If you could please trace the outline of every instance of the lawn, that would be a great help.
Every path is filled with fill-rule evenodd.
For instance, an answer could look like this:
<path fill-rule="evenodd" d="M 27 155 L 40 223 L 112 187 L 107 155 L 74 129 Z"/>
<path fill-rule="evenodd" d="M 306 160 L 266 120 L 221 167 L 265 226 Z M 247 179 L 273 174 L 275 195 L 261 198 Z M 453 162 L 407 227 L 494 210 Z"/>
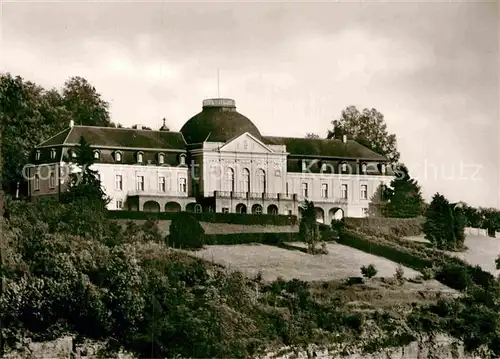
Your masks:
<path fill-rule="evenodd" d="M 449 254 L 457 257 L 467 262 L 472 265 L 479 265 L 483 270 L 488 271 L 494 275 L 500 273 L 496 269 L 495 260 L 500 253 L 500 238 L 493 238 L 486 236 L 468 234 L 465 241 L 465 245 L 468 249 L 464 252 L 448 252 Z M 411 237 L 406 237 L 406 239 L 423 242 L 428 242 L 423 236 Z"/>

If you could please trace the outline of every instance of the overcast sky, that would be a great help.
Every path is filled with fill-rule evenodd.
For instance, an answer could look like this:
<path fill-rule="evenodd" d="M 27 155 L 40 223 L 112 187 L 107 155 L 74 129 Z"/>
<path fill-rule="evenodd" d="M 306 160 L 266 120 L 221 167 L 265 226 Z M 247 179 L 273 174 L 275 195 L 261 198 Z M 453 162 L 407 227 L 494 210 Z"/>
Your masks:
<path fill-rule="evenodd" d="M 421 184 L 426 199 L 439 190 L 453 201 L 460 200 L 476 205 L 500 207 L 499 43 L 498 6 L 496 2 L 382 2 L 306 3 L 246 3 L 242 2 L 196 3 L 139 2 L 131 3 L 3 3 L 2 8 L 1 71 L 22 76 L 45 87 L 60 87 L 70 76 L 82 76 L 89 80 L 111 105 L 112 120 L 128 126 L 139 123 L 158 129 L 164 116 L 172 130 L 179 130 L 183 123 L 200 110 L 203 98 L 217 97 L 217 68 L 220 67 L 220 96 L 235 99 L 238 111 L 250 118 L 265 135 L 302 136 L 311 131 L 325 136 L 332 120 L 338 118 L 342 109 L 349 105 L 375 108 L 384 114 L 389 130 L 397 135 L 401 158 Z"/>

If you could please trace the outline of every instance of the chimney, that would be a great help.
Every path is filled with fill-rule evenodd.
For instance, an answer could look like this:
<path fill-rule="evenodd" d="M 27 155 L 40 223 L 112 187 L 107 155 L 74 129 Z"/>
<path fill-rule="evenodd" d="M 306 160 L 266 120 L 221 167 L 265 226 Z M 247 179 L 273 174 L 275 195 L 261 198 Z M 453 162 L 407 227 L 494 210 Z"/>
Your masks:
<path fill-rule="evenodd" d="M 343 143 L 347 143 L 347 135 L 343 134 L 345 135 L 342 135 L 342 141 Z"/>
<path fill-rule="evenodd" d="M 74 120 L 70 120 L 69 127 L 72 128 L 74 127 Z"/>

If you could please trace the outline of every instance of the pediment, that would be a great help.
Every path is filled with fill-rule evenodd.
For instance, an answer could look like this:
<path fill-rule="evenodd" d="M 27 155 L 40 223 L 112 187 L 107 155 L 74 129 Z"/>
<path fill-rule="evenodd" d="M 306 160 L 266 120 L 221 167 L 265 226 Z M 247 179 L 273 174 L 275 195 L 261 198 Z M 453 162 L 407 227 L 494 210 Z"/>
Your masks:
<path fill-rule="evenodd" d="M 220 151 L 234 152 L 255 153 L 272 153 L 273 151 L 267 146 L 255 137 L 247 132 L 229 141 L 220 148 Z"/>

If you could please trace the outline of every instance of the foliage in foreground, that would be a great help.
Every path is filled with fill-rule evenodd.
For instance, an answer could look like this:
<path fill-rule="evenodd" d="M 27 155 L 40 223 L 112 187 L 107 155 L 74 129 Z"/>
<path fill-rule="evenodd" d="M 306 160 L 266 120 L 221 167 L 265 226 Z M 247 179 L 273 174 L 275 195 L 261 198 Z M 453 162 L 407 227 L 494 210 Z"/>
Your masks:
<path fill-rule="evenodd" d="M 165 247 L 158 239 L 158 231 L 130 224 L 124 229 L 113 225 L 101 214 L 87 209 L 84 202 L 64 204 L 52 203 L 35 204 L 13 203 L 9 205 L 10 219 L 4 223 L 2 243 L 6 255 L 2 272 L 6 277 L 4 294 L 0 300 L 0 314 L 9 348 L 24 335 L 40 340 L 53 339 L 67 333 L 74 333 L 86 338 L 106 341 L 111 349 L 121 347 L 141 357 L 247 357 L 273 344 L 298 346 L 337 342 L 374 352 L 388 345 L 404 345 L 420 337 L 432 337 L 439 333 L 446 333 L 465 342 L 471 351 L 487 345 L 492 353 L 499 338 L 497 331 L 498 309 L 498 290 L 492 285 L 487 292 L 480 287 L 470 286 L 463 299 L 405 311 L 355 312 L 336 297 L 329 296 L 320 302 L 312 295 L 308 283 L 297 280 L 258 284 L 247 279 L 239 273 L 222 272 L 202 262 Z M 377 328 L 377 339 L 370 335 L 369 328 Z M 82 217 L 86 219 L 87 227 L 79 224 Z M 150 222 L 147 227 L 155 227 L 155 222 Z"/>

